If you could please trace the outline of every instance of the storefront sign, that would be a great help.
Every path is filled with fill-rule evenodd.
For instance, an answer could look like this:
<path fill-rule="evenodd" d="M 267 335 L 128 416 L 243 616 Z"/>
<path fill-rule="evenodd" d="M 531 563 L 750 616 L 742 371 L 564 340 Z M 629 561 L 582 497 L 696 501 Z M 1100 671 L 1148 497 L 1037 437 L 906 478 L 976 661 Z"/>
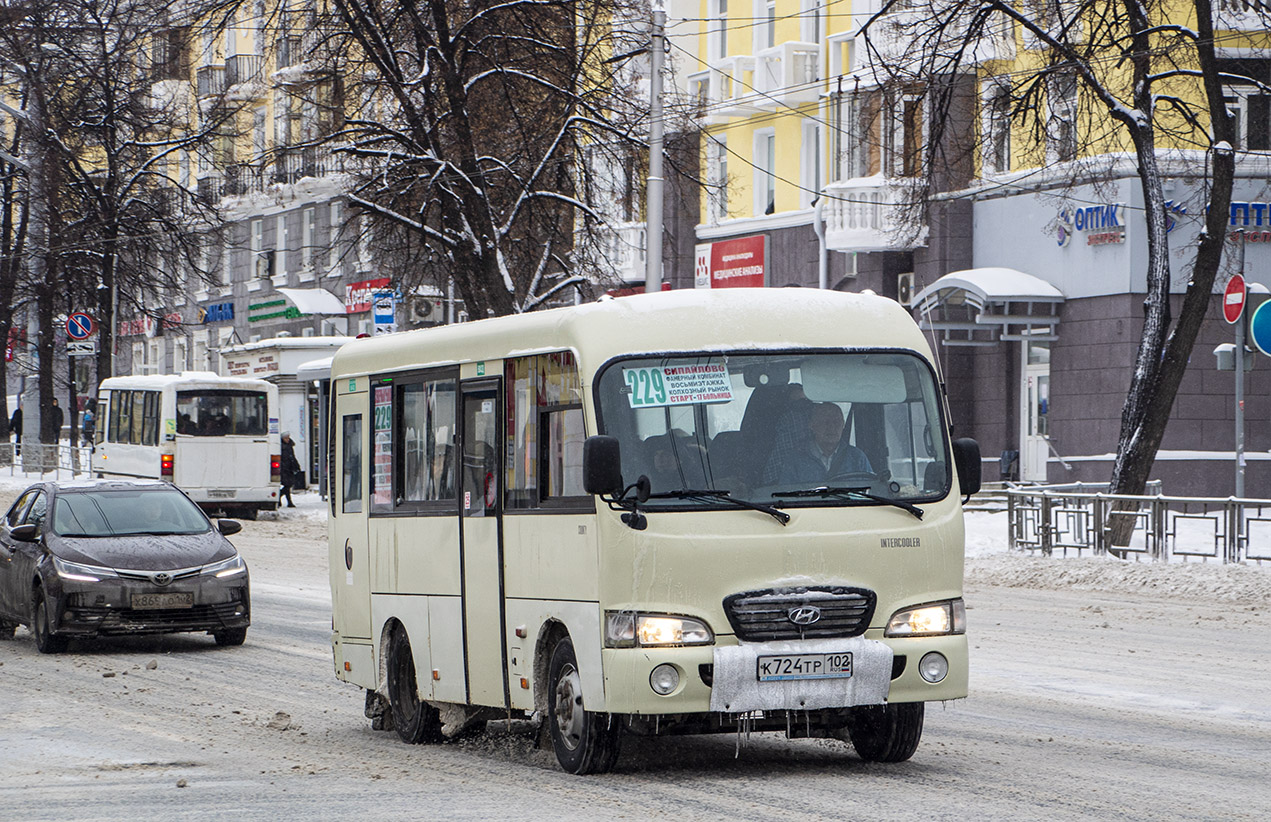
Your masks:
<path fill-rule="evenodd" d="M 289 305 L 285 299 L 274 299 L 262 303 L 250 304 L 248 308 L 248 323 L 274 319 L 295 319 L 301 317 L 301 312 L 295 306 Z"/>
<path fill-rule="evenodd" d="M 201 322 L 205 324 L 220 322 L 234 321 L 234 304 L 231 302 L 224 302 L 207 306 L 202 312 Z"/>
<path fill-rule="evenodd" d="M 148 315 L 143 316 L 128 320 L 124 320 L 119 323 L 119 330 L 118 335 L 122 337 L 144 335 L 149 336 L 153 336 L 155 331 L 155 323 L 154 319 Z"/>
<path fill-rule="evenodd" d="M 699 288 L 764 287 L 766 283 L 767 253 L 766 241 L 768 235 L 755 235 L 696 246 L 695 286 Z"/>
<path fill-rule="evenodd" d="M 228 376 L 261 378 L 280 371 L 280 365 L 277 355 L 272 353 L 263 353 L 253 356 L 225 356 L 225 369 Z"/>
<path fill-rule="evenodd" d="M 345 307 L 348 314 L 365 312 L 371 310 L 375 292 L 386 290 L 391 286 L 391 278 L 378 278 L 370 280 L 349 284 L 346 288 Z"/>
<path fill-rule="evenodd" d="M 1229 226 L 1232 230 L 1229 235 L 1230 239 L 1239 241 L 1243 233 L 1244 242 L 1251 244 L 1256 243 L 1271 244 L 1271 202 L 1237 202 L 1233 201 L 1230 205 Z"/>
<path fill-rule="evenodd" d="M 1125 226 L 1123 219 L 1124 204 L 1115 203 L 1089 206 L 1072 210 L 1065 209 L 1057 215 L 1057 239 L 1059 247 L 1067 247 L 1076 235 L 1085 234 L 1086 244 L 1091 246 L 1123 243 L 1125 239 Z"/>

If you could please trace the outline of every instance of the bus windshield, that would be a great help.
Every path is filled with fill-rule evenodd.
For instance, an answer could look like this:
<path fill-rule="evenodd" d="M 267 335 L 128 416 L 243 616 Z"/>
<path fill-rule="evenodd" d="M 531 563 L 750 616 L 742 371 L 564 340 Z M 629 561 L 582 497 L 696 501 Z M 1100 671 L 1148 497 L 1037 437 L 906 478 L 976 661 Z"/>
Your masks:
<path fill-rule="evenodd" d="M 642 474 L 649 478 L 652 495 L 646 507 L 720 505 L 719 492 L 750 501 L 784 506 L 881 504 L 895 500 L 909 503 L 942 499 L 950 490 L 951 472 L 933 372 L 925 361 L 912 353 L 889 352 L 775 352 L 634 358 L 610 363 L 598 378 L 597 389 L 601 432 L 620 440 L 624 481 L 630 485 Z M 716 492 L 695 496 L 679 493 L 687 490 Z"/>
<path fill-rule="evenodd" d="M 265 436 L 268 431 L 267 396 L 265 392 L 236 390 L 206 390 L 202 391 L 178 391 L 176 396 L 177 408 L 177 431 L 178 435 L 209 436 L 241 435 L 248 436 Z"/>

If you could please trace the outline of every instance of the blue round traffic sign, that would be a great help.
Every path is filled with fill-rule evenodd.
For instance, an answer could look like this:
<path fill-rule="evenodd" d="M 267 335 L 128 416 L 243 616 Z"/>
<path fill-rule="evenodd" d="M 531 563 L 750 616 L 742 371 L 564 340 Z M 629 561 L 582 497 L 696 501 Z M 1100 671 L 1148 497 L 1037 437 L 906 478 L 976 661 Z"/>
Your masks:
<path fill-rule="evenodd" d="M 1266 300 L 1255 309 L 1249 322 L 1249 335 L 1255 347 L 1265 355 L 1271 356 L 1271 300 Z"/>
<path fill-rule="evenodd" d="M 66 327 L 68 336 L 74 340 L 84 340 L 89 338 L 95 331 L 95 324 L 92 318 L 83 313 L 77 312 L 70 315 L 67 320 Z"/>

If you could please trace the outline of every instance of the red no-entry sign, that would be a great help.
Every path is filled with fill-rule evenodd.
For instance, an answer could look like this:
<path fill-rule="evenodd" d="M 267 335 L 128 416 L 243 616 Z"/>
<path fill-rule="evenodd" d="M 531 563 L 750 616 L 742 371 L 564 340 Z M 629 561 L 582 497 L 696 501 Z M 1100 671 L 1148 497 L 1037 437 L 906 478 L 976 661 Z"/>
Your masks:
<path fill-rule="evenodd" d="M 1223 312 L 1224 318 L 1228 324 L 1234 324 L 1240 320 L 1246 303 L 1247 292 L 1244 277 L 1237 273 L 1229 281 L 1224 292 L 1223 305 Z"/>

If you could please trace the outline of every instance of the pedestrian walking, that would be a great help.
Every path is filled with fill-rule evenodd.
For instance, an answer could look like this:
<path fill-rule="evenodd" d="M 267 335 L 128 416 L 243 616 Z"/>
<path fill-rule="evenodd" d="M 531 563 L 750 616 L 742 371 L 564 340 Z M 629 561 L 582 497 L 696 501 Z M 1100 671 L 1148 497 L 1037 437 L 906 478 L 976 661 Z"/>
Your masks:
<path fill-rule="evenodd" d="M 289 432 L 283 432 L 281 436 L 281 480 L 282 484 L 280 498 L 286 498 L 287 507 L 295 507 L 291 493 L 293 488 L 300 483 L 302 474 L 301 467 L 296 457 L 294 443 Z"/>
<path fill-rule="evenodd" d="M 23 422 L 23 413 L 20 405 L 11 416 L 9 424 L 10 430 L 15 436 L 15 454 L 21 455 L 21 446 Z"/>
<path fill-rule="evenodd" d="M 53 398 L 50 412 L 54 430 L 54 444 L 60 440 L 61 431 L 64 423 L 64 414 L 56 398 Z"/>
<path fill-rule="evenodd" d="M 92 445 L 95 433 L 95 415 L 91 406 L 85 409 L 81 422 L 82 445 Z"/>

